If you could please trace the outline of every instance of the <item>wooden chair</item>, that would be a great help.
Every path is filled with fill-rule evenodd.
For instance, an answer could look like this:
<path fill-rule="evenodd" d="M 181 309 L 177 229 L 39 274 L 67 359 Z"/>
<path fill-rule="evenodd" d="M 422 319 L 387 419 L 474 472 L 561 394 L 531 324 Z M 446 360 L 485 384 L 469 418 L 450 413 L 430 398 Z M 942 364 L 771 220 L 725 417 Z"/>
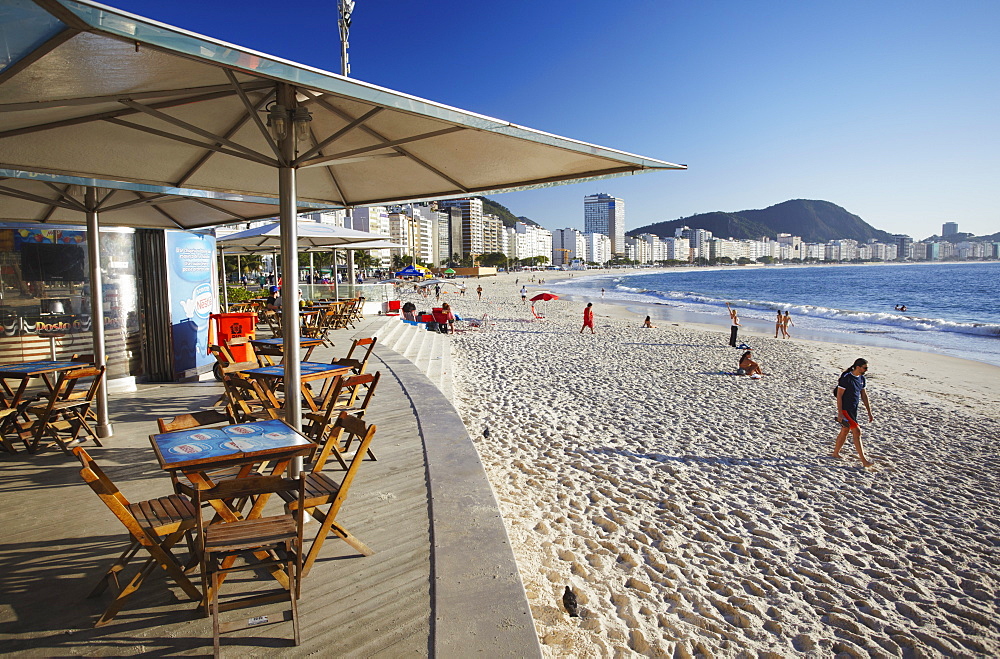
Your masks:
<path fill-rule="evenodd" d="M 88 416 L 98 389 L 103 381 L 106 366 L 88 367 L 63 372 L 45 402 L 28 406 L 25 411 L 36 416 L 36 420 L 26 429 L 22 429 L 21 436 L 30 452 L 34 453 L 45 436 L 52 437 L 67 455 L 71 450 L 69 444 L 78 440 L 81 431 L 87 434 L 98 446 L 102 445 L 95 431 L 90 425 Z M 83 397 L 76 396 L 78 383 L 86 379 L 91 379 L 90 385 Z M 63 434 L 70 434 L 68 439 L 64 439 Z"/>
<path fill-rule="evenodd" d="M 370 356 L 377 342 L 377 337 L 371 337 L 371 338 L 355 339 L 346 356 L 342 359 L 332 361 L 331 363 L 341 366 L 351 367 L 353 373 L 359 375 L 364 374 Z"/>
<path fill-rule="evenodd" d="M 17 418 L 20 411 L 16 408 L 5 408 L 0 411 L 0 446 L 9 453 L 18 453 L 8 433 L 17 433 Z"/>
<path fill-rule="evenodd" d="M 220 634 L 236 630 L 291 621 L 293 626 L 294 645 L 299 645 L 300 639 L 297 602 L 300 595 L 302 574 L 303 524 L 305 505 L 305 478 L 287 479 L 277 476 L 257 476 L 225 481 L 210 489 L 198 490 L 195 503 L 199 507 L 210 500 L 247 498 L 276 493 L 292 503 L 293 512 L 280 515 L 208 525 L 199 517 L 197 524 L 196 546 L 200 556 L 205 612 L 213 617 L 213 645 L 215 658 L 220 655 Z M 220 603 L 219 594 L 221 583 L 227 575 L 236 572 L 252 572 L 264 567 L 272 569 L 284 568 L 289 588 L 276 588 L 264 593 Z M 220 624 L 219 612 L 287 600 L 290 609 L 279 616 L 261 615 Z M 237 557 L 242 557 L 247 563 L 236 564 Z"/>
<path fill-rule="evenodd" d="M 278 419 L 283 417 L 283 405 L 271 391 L 259 383 L 235 372 L 226 374 L 223 380 L 227 413 L 234 423 L 244 423 L 256 420 Z"/>
<path fill-rule="evenodd" d="M 255 349 L 259 367 L 271 366 L 281 362 L 284 357 L 283 349 L 275 346 L 263 346 Z"/>
<path fill-rule="evenodd" d="M 174 495 L 131 504 L 81 446 L 72 450 L 83 466 L 80 472 L 83 479 L 127 529 L 130 536 L 130 544 L 105 573 L 88 597 L 97 597 L 113 582 L 118 592 L 111 604 L 95 624 L 97 628 L 110 622 L 124 605 L 128 597 L 140 588 L 146 577 L 158 567 L 162 567 L 192 600 L 200 601 L 202 596 L 171 553 L 172 547 L 195 527 L 199 519 L 198 508 L 186 497 Z M 123 588 L 119 582 L 119 576 L 129 562 L 141 549 L 145 549 L 151 556 L 136 575 Z"/>
<path fill-rule="evenodd" d="M 366 425 L 362 420 L 342 411 L 337 419 L 335 431 L 330 434 L 305 480 L 305 497 L 303 502 L 296 501 L 287 493 L 278 493 L 286 502 L 286 510 L 298 512 L 302 508 L 321 524 L 306 556 L 301 576 L 307 576 L 327 537 L 332 534 L 340 538 L 363 555 L 370 556 L 375 552 L 335 520 L 346 499 L 350 487 L 369 448 L 376 431 L 376 425 Z M 321 471 L 330 455 L 335 455 L 347 471 L 339 483 Z M 344 434 L 358 438 L 359 445 L 348 466 L 345 461 L 339 445 Z"/>
<path fill-rule="evenodd" d="M 220 345 L 209 345 L 208 350 L 216 358 L 216 363 L 213 368 L 213 372 L 217 380 L 222 381 L 225 374 L 259 367 L 255 356 L 253 361 L 237 362 L 226 346 Z M 235 341 L 247 341 L 244 337 Z"/>
<path fill-rule="evenodd" d="M 283 332 L 280 318 L 276 312 L 270 310 L 261 311 L 260 317 L 268 327 L 270 330 L 273 338 L 280 338 L 283 336 Z"/>

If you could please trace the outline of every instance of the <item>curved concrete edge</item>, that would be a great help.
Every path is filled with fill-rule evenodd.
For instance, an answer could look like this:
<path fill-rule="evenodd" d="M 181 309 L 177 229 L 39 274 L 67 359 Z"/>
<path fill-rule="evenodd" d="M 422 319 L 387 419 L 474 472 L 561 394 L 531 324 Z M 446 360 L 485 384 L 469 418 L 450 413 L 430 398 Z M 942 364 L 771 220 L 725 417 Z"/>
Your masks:
<path fill-rule="evenodd" d="M 428 378 L 405 357 L 378 344 L 373 353 L 399 382 L 414 410 L 425 453 L 429 497 L 432 547 L 431 556 L 432 649 L 435 657 L 455 657 L 479 654 L 541 657 L 541 652 L 530 609 L 510 543 L 498 506 L 478 453 L 454 406 Z"/>

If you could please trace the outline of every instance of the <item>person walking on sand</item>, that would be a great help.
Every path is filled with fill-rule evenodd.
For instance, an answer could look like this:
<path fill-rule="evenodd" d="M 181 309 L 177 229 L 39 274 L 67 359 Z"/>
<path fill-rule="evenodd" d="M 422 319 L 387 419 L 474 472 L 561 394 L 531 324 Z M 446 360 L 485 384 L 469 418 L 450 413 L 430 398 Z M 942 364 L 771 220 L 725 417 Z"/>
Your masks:
<path fill-rule="evenodd" d="M 731 320 L 731 332 L 729 345 L 732 347 L 737 347 L 737 340 L 740 324 L 737 310 L 731 307 L 727 301 L 726 304 Z"/>
<path fill-rule="evenodd" d="M 526 303 L 527 295 L 528 290 L 527 292 L 526 286 L 523 285 L 520 291 L 520 294 L 522 298 L 522 303 Z"/>
<path fill-rule="evenodd" d="M 481 300 L 483 289 L 481 285 L 478 285 L 476 290 L 478 298 L 481 302 Z"/>
<path fill-rule="evenodd" d="M 782 323 L 781 330 L 784 338 L 789 339 L 791 338 L 787 328 L 790 326 L 795 326 L 792 322 L 788 311 L 786 310 L 782 319 Z"/>
<path fill-rule="evenodd" d="M 868 362 L 862 358 L 858 358 L 850 368 L 840 375 L 836 391 L 837 413 L 837 420 L 842 426 L 837 437 L 832 457 L 839 458 L 849 430 L 853 437 L 853 443 L 864 468 L 870 467 L 873 463 L 867 459 L 864 453 L 861 436 L 861 429 L 857 421 L 859 403 L 863 402 L 867 412 L 869 423 L 873 422 L 873 417 L 866 389 L 865 373 L 868 369 Z"/>
<path fill-rule="evenodd" d="M 583 325 L 579 333 L 583 333 L 585 329 L 589 327 L 593 335 L 595 333 L 594 324 L 594 311 L 593 313 L 592 303 L 588 303 L 583 313 Z"/>
<path fill-rule="evenodd" d="M 783 319 L 781 310 L 777 310 L 777 314 L 775 322 L 776 322 L 775 331 L 775 338 L 778 338 L 783 326 Z"/>
<path fill-rule="evenodd" d="M 603 287 L 601 290 L 601 297 L 604 298 L 605 294 L 605 290 Z"/>

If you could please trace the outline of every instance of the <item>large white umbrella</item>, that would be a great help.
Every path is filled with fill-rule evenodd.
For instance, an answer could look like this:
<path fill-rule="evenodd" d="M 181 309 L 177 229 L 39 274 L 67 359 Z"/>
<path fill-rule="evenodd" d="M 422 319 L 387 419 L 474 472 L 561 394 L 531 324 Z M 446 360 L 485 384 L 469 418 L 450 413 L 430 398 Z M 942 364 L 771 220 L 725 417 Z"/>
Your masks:
<path fill-rule="evenodd" d="M 310 221 L 298 221 L 297 226 L 297 247 L 309 249 L 345 246 L 355 243 L 369 243 L 389 240 L 388 236 L 366 232 Z M 217 242 L 226 252 L 239 251 L 263 251 L 279 248 L 281 244 L 281 223 L 271 223 L 218 238 Z"/>
<path fill-rule="evenodd" d="M 18 35 L 6 41 L 0 78 L 0 168 L 144 184 L 165 191 L 182 188 L 278 198 L 282 230 L 282 261 L 285 272 L 296 269 L 296 214 L 298 199 L 347 207 L 487 194 L 686 167 L 553 135 L 411 96 L 206 37 L 87 0 L 0 0 L 3 33 Z M 286 341 L 298 342 L 297 278 L 290 278 L 283 297 Z M 94 183 L 82 205 L 87 213 L 88 233 L 97 233 L 99 198 Z M 286 359 L 286 387 L 296 392 L 300 379 L 299 362 Z M 300 399 L 288 396 L 285 415 L 296 427 L 301 414 Z M 13 218 L 2 200 L 24 201 L 24 195 L 0 198 L 0 218 L 37 220 L 38 215 Z"/>

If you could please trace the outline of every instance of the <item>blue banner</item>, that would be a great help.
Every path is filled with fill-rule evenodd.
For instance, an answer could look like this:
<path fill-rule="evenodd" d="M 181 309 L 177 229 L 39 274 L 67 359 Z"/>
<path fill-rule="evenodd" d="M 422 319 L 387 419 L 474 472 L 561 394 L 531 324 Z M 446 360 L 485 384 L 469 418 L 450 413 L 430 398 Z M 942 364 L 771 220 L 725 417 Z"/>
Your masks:
<path fill-rule="evenodd" d="M 216 241 L 211 233 L 173 231 L 165 231 L 165 239 L 174 368 L 176 378 L 190 376 L 215 362 L 207 350 L 208 340 L 209 317 L 216 305 L 213 271 L 215 267 Z"/>

